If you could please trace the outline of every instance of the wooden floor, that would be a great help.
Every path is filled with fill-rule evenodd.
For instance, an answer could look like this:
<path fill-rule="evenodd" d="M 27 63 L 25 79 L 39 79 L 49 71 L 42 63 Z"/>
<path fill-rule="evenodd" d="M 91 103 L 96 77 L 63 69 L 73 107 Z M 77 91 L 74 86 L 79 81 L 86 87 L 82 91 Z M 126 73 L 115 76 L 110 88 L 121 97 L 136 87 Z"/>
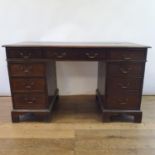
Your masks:
<path fill-rule="evenodd" d="M 144 96 L 142 102 L 143 118 L 143 122 L 139 124 L 128 122 L 122 122 L 102 123 L 100 114 L 98 113 L 98 109 L 92 97 L 82 97 L 83 101 L 80 97 L 62 98 L 61 97 L 59 105 L 55 111 L 52 119 L 50 123 L 42 122 L 24 122 L 13 124 L 12 125 L 10 117 L 11 103 L 11 99 L 8 97 L 1 97 L 0 100 L 0 155 L 49 155 L 47 154 L 54 155 L 155 155 L 155 96 Z"/>

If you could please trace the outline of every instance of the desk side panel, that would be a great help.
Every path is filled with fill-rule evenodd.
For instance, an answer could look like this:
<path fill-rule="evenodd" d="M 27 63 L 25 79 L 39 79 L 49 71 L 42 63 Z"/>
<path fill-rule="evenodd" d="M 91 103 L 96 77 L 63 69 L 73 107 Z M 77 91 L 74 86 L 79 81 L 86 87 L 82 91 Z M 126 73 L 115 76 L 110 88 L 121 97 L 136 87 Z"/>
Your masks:
<path fill-rule="evenodd" d="M 103 103 L 104 101 L 105 95 L 106 81 L 106 63 L 103 61 L 99 61 L 98 64 L 98 89 L 100 96 L 101 100 L 102 100 Z"/>
<path fill-rule="evenodd" d="M 49 102 L 51 102 L 55 96 L 57 92 L 57 85 L 56 70 L 56 62 L 54 61 L 48 61 L 46 65 L 46 71 L 47 85 L 49 100 Z"/>

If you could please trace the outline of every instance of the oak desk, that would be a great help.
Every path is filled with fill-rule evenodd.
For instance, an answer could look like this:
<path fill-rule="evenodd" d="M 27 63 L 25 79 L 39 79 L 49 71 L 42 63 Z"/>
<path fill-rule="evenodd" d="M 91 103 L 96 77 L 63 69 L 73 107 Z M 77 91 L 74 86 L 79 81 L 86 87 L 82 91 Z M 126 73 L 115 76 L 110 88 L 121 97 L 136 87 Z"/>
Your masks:
<path fill-rule="evenodd" d="M 142 113 L 140 109 L 145 66 L 148 46 L 139 45 L 131 43 L 103 43 L 99 42 L 97 43 L 93 42 L 89 43 L 76 43 L 36 42 L 32 42 L 28 43 L 20 43 L 9 45 L 3 45 L 6 49 L 9 76 L 12 96 L 13 109 L 12 112 L 12 121 L 17 123 L 20 119 L 20 115 L 31 113 L 40 118 L 49 118 L 54 104 L 58 98 L 58 92 L 56 74 L 56 67 L 55 62 L 58 61 L 98 61 L 98 83 L 96 97 L 103 115 L 103 121 L 109 121 L 112 115 L 125 114 L 132 115 L 135 122 L 141 122 L 142 118 Z"/>

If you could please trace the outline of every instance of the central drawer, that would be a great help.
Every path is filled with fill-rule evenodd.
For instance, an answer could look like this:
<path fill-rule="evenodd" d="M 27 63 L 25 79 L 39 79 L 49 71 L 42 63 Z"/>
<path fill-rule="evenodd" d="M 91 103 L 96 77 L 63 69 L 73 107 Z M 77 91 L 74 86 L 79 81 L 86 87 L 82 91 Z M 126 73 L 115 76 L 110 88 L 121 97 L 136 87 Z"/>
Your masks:
<path fill-rule="evenodd" d="M 42 78 L 12 78 L 11 82 L 12 86 L 12 91 L 15 92 L 44 92 L 45 90 L 45 80 Z"/>
<path fill-rule="evenodd" d="M 100 49 L 96 48 L 91 48 L 89 49 L 83 49 L 77 50 L 77 53 L 76 51 L 77 58 L 79 58 L 81 60 L 86 60 L 90 61 L 97 60 L 105 60 L 106 58 L 106 51 L 107 50 L 103 49 L 98 48 Z"/>
<path fill-rule="evenodd" d="M 103 60 L 107 57 L 106 56 L 105 50 L 98 48 L 50 48 L 52 49 L 45 48 L 43 51 L 43 56 L 44 58 L 60 60 L 86 60 L 90 61 L 97 60 Z"/>
<path fill-rule="evenodd" d="M 14 108 L 21 109 L 44 109 L 48 107 L 48 100 L 45 94 L 39 93 L 16 93 L 13 95 L 14 107 Z"/>
<path fill-rule="evenodd" d="M 45 48 L 43 51 L 43 56 L 45 59 L 64 60 L 68 59 L 70 60 L 74 60 L 76 57 L 74 50 L 73 50 L 70 48 Z"/>

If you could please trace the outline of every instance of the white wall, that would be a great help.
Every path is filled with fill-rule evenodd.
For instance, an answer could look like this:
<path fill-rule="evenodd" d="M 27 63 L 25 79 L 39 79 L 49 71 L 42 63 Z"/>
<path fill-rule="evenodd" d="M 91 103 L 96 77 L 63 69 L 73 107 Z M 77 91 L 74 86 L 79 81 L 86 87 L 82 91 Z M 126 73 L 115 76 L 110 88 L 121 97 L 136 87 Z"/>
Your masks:
<path fill-rule="evenodd" d="M 149 50 L 145 76 L 144 90 L 144 94 L 155 94 L 155 85 L 154 81 L 155 77 L 155 54 L 154 50 L 155 44 L 155 0 L 75 0 L 4 0 L 0 0 L 0 45 L 8 43 L 12 43 L 20 41 L 87 41 L 127 41 L 150 45 L 154 48 Z M 67 94 L 92 94 L 95 92 L 97 80 L 97 62 L 60 62 L 57 63 L 58 85 L 60 89 L 60 93 L 64 95 Z M 6 59 L 4 49 L 0 47 L 0 95 L 10 95 L 7 71 Z"/>

